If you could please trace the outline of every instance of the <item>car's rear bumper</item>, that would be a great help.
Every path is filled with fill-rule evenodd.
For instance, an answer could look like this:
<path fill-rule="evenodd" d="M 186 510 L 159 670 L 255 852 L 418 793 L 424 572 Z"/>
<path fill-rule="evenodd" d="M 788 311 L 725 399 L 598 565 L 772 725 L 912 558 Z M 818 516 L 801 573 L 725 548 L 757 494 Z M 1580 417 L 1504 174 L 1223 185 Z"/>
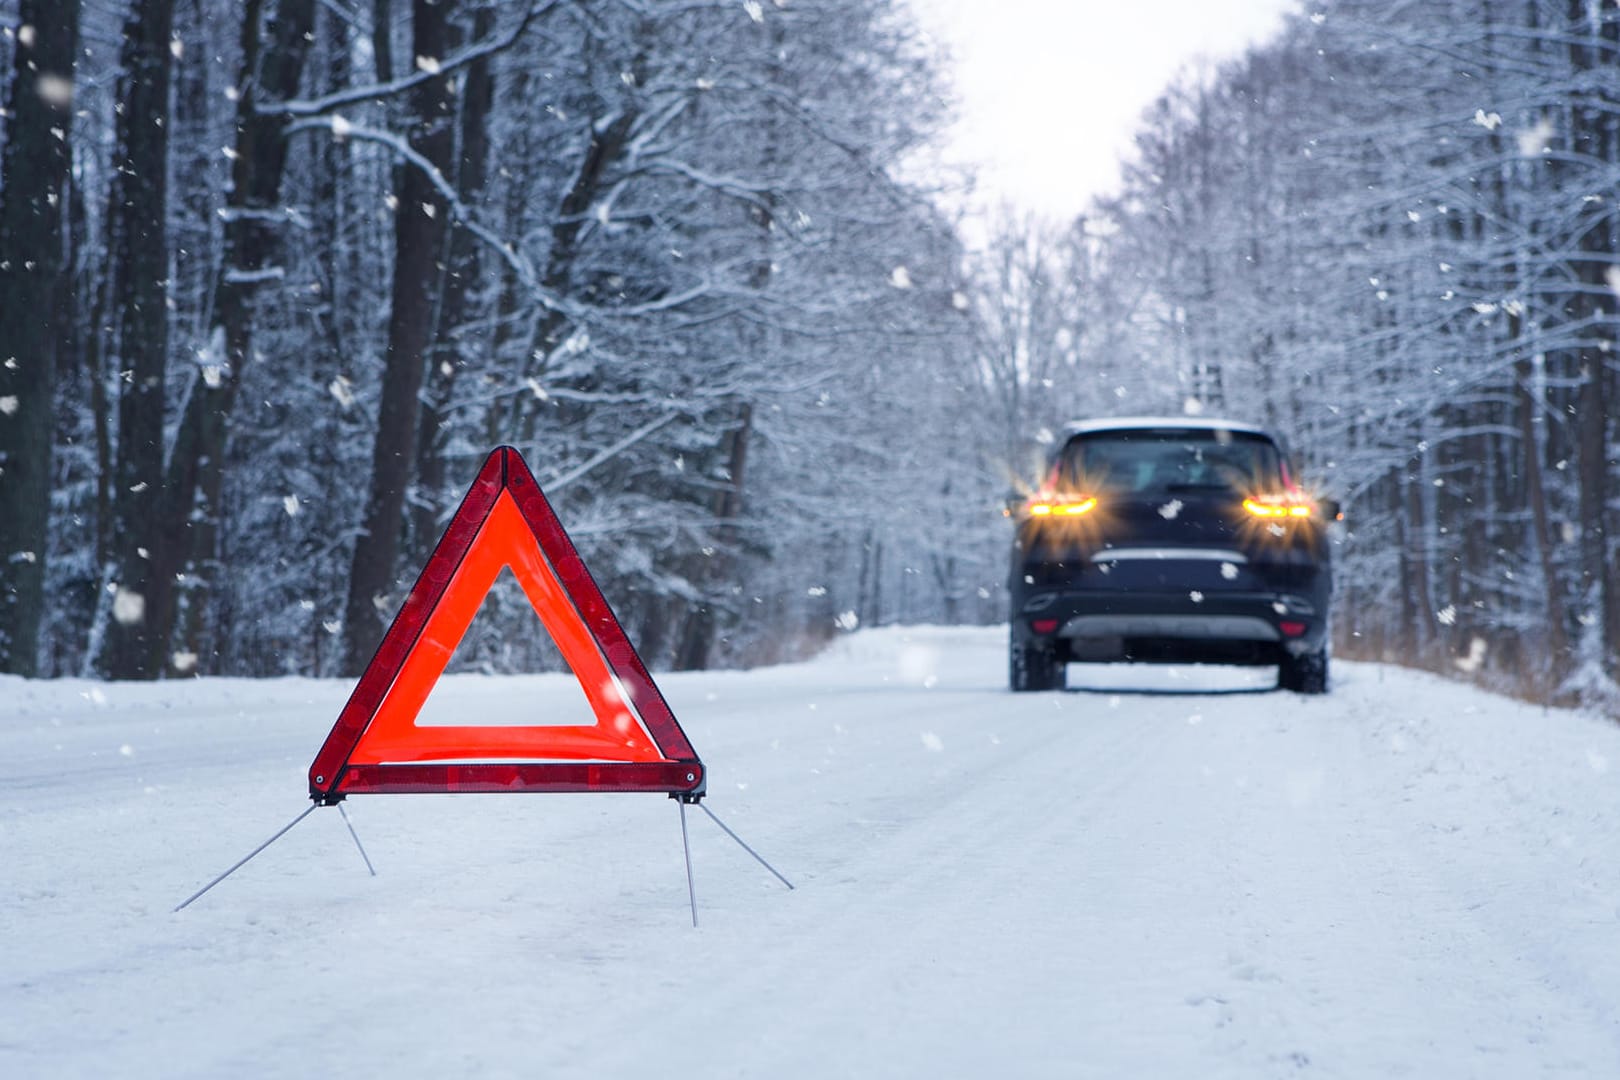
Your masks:
<path fill-rule="evenodd" d="M 1327 636 L 1326 603 L 1289 591 L 1114 590 L 1057 588 L 1034 590 L 1024 595 L 1013 620 L 1014 636 L 1024 643 L 1059 645 L 1076 660 L 1144 660 L 1273 663 L 1284 653 L 1300 655 L 1320 650 Z"/>

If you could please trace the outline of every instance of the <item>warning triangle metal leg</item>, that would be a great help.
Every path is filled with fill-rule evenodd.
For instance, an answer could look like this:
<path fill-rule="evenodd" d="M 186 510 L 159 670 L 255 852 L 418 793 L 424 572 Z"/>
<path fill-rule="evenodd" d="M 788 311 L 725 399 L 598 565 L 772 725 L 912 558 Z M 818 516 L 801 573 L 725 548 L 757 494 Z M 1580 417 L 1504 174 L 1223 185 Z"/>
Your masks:
<path fill-rule="evenodd" d="M 734 841 L 779 880 L 790 890 L 796 889 L 787 879 L 718 818 L 706 804 L 700 802 L 696 804 Z"/>
<path fill-rule="evenodd" d="M 676 800 L 680 810 L 680 816 L 685 863 L 691 907 L 692 922 L 695 929 L 698 925 L 698 918 L 695 897 L 690 849 L 685 809 L 686 805 L 685 800 Z"/>
<path fill-rule="evenodd" d="M 376 877 L 376 872 L 344 807 L 343 802 L 338 802 L 337 805 L 350 834 L 369 871 L 371 876 Z"/>
<path fill-rule="evenodd" d="M 293 820 L 240 860 L 189 897 L 175 908 L 173 912 L 178 912 L 188 906 L 268 847 L 319 807 L 320 803 L 313 803 Z"/>

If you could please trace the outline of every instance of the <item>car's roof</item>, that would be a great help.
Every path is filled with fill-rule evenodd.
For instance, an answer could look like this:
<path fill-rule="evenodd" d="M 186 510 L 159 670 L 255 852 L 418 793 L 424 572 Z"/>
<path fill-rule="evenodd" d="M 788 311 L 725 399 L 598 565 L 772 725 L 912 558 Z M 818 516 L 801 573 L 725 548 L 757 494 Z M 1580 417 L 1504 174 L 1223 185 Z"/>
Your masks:
<path fill-rule="evenodd" d="M 1266 429 L 1248 423 L 1224 419 L 1182 416 L 1178 417 L 1124 417 L 1075 421 L 1065 425 L 1064 432 L 1066 436 L 1112 431 L 1157 430 L 1162 429 L 1228 431 L 1273 437 Z"/>

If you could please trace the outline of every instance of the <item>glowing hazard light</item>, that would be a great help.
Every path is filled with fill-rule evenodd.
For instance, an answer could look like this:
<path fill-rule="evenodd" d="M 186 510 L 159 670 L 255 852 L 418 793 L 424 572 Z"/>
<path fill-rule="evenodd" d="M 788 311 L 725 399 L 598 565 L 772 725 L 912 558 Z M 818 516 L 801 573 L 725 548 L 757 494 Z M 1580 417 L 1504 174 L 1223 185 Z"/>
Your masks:
<path fill-rule="evenodd" d="M 450 792 L 662 792 L 693 802 L 705 793 L 704 767 L 517 450 L 504 446 L 491 453 L 441 538 L 309 770 L 310 793 L 317 803 L 334 803 L 351 794 Z M 514 726 L 417 724 L 419 713 L 500 573 L 509 569 L 581 685 L 596 721 L 591 724 Z"/>

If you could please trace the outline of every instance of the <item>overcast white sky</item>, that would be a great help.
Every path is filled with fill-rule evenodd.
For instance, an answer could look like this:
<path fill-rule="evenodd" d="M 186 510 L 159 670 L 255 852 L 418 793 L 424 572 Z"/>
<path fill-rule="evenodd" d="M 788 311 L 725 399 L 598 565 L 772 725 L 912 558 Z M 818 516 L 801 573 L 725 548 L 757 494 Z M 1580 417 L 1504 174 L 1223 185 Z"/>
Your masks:
<path fill-rule="evenodd" d="M 1220 60 L 1239 54 L 1247 44 L 1267 37 L 1280 27 L 1283 13 L 1299 9 L 1301 0 L 909 0 L 922 25 L 949 46 L 962 113 L 946 160 L 978 163 L 980 179 L 975 205 L 982 208 L 1004 201 L 1061 219 L 1080 213 L 1091 196 L 1116 187 L 1118 157 L 1129 148 L 1138 117 L 1183 65 L 1201 56 Z"/>

